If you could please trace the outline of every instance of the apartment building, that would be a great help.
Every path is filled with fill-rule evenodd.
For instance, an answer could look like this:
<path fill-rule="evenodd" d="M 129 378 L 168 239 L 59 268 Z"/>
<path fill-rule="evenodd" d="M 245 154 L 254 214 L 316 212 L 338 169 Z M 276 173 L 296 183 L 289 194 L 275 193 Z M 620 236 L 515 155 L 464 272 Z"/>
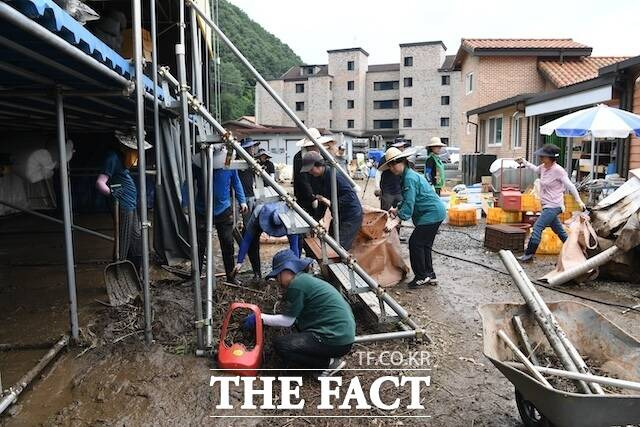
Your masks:
<path fill-rule="evenodd" d="M 399 44 L 399 63 L 368 65 L 369 54 L 362 48 L 328 50 L 328 63 L 321 65 L 301 65 L 292 67 L 278 79 L 268 82 L 307 126 L 330 129 L 337 132 L 346 132 L 362 138 L 380 134 L 388 141 L 401 137 L 409 140 L 415 145 L 422 145 L 435 135 L 451 145 L 458 145 L 456 139 L 461 124 L 459 106 L 460 83 L 459 72 L 452 70 L 454 56 L 446 56 L 446 46 L 440 41 Z M 256 85 L 255 110 L 257 123 L 274 126 L 290 126 L 294 124 L 279 108 L 262 87 Z"/>

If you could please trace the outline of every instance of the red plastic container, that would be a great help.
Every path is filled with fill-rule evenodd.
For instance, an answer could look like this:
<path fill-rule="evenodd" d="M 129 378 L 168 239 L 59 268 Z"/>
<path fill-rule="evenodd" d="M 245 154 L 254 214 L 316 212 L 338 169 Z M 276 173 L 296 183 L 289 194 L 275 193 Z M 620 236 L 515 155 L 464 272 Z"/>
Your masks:
<path fill-rule="evenodd" d="M 260 368 L 262 362 L 263 338 L 263 326 L 259 307 L 253 304 L 249 304 L 236 302 L 231 304 L 224 321 L 221 332 L 218 350 L 218 367 L 222 369 L 230 369 L 230 372 L 243 376 L 255 376 Z M 249 351 L 243 343 L 234 343 L 230 346 L 226 346 L 225 339 L 227 330 L 233 311 L 242 308 L 251 310 L 256 315 L 256 325 L 255 329 L 256 339 L 255 347 Z"/>
<path fill-rule="evenodd" d="M 500 185 L 499 206 L 505 211 L 519 212 L 521 209 L 521 203 L 522 195 L 521 191 L 522 183 L 522 173 L 523 167 L 519 167 L 519 183 L 517 187 L 513 186 L 504 186 L 503 184 L 504 170 L 501 171 L 500 181 Z M 501 169 L 503 169 L 503 162 L 501 162 Z"/>

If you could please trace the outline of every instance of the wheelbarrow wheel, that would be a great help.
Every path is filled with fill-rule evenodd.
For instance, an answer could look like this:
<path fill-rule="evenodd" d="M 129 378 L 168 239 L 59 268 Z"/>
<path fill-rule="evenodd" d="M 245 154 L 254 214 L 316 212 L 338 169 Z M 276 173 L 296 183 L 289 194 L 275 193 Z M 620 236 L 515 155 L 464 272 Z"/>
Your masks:
<path fill-rule="evenodd" d="M 516 404 L 521 418 L 526 427 L 553 427 L 553 424 L 541 413 L 537 409 L 532 402 L 526 400 L 517 389 L 515 393 Z"/>

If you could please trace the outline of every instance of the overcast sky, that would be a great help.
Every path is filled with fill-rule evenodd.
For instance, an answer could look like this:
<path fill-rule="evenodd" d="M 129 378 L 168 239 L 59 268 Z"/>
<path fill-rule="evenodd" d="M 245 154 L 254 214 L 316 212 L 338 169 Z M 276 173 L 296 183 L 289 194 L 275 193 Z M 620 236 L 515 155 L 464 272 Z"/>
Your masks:
<path fill-rule="evenodd" d="M 326 49 L 361 47 L 370 53 L 369 63 L 399 62 L 398 43 L 434 40 L 443 40 L 450 55 L 455 53 L 462 38 L 572 38 L 593 47 L 593 55 L 630 56 L 640 55 L 640 26 L 633 23 L 640 14 L 640 0 L 532 0 L 528 1 L 510 0 L 398 0 L 392 1 L 365 0 L 229 0 L 245 11 L 250 17 L 291 47 L 307 64 L 327 63 Z"/>

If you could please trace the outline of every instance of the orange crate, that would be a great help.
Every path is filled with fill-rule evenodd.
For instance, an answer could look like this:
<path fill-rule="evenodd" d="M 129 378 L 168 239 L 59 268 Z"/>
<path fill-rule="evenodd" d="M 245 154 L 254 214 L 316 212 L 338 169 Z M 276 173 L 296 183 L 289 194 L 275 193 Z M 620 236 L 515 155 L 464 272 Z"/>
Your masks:
<path fill-rule="evenodd" d="M 553 232 L 551 228 L 546 227 L 542 234 L 541 242 L 537 249 L 536 254 L 541 255 L 555 255 L 559 254 L 562 247 L 563 243 L 557 235 Z"/>
<path fill-rule="evenodd" d="M 448 224 L 455 226 L 472 226 L 477 224 L 477 215 L 475 207 L 464 207 L 463 205 L 459 205 L 455 207 L 448 210 Z"/>
<path fill-rule="evenodd" d="M 487 218 L 487 224 L 499 224 L 518 223 L 522 221 L 522 212 L 508 212 L 503 210 L 502 208 L 495 207 L 488 209 Z"/>
<path fill-rule="evenodd" d="M 540 200 L 531 194 L 523 194 L 521 200 L 521 212 L 541 212 L 541 204 Z"/>

